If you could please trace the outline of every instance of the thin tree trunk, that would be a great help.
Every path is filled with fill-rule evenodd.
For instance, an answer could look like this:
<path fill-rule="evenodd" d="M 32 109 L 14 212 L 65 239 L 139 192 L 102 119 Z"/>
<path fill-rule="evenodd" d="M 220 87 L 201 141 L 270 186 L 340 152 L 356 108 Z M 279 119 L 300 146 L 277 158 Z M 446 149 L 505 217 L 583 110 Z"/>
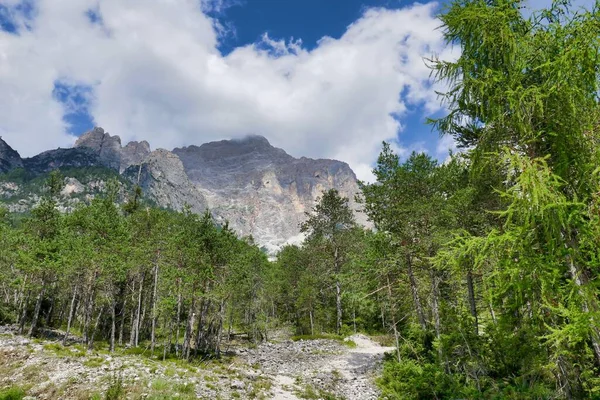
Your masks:
<path fill-rule="evenodd" d="M 97 316 L 88 344 L 88 350 L 92 350 L 93 348 L 94 342 L 94 338 L 98 328 L 100 320 L 104 310 L 104 306 L 103 308 L 102 306 Z"/>
<path fill-rule="evenodd" d="M 23 302 L 22 312 L 21 313 L 19 321 L 19 328 L 18 332 L 19 334 L 23 334 L 24 330 L 27 313 L 28 304 L 29 302 L 29 298 L 31 294 L 31 291 L 28 291 Z"/>
<path fill-rule="evenodd" d="M 54 283 L 53 286 L 52 290 L 53 294 L 51 297 L 50 306 L 47 313 L 46 318 L 46 326 L 51 326 L 53 312 L 56 299 L 55 287 Z"/>
<path fill-rule="evenodd" d="M 336 284 L 335 282 L 336 290 L 336 331 L 339 336 L 342 328 L 342 307 L 341 288 L 341 284 L 339 278 L 340 269 L 338 248 L 336 246 L 334 256 L 334 268 L 336 275 Z"/>
<path fill-rule="evenodd" d="M 407 266 L 407 271 L 412 294 L 418 319 L 422 329 L 425 330 L 427 329 L 426 321 L 423 309 L 419 294 L 417 283 L 414 274 L 412 266 L 412 259 L 409 253 L 406 258 Z"/>
<path fill-rule="evenodd" d="M 476 305 L 473 278 L 472 272 L 469 268 L 466 278 L 468 291 L 468 297 L 470 309 L 471 314 L 474 319 L 474 329 L 475 335 L 479 335 L 478 328 L 478 315 Z"/>
<path fill-rule="evenodd" d="M 73 318 L 75 310 L 76 299 L 78 290 L 78 285 L 76 285 L 73 291 L 73 295 L 71 300 L 68 318 L 67 327 L 62 343 L 64 347 L 66 344 L 72 323 Z"/>
<path fill-rule="evenodd" d="M 129 345 L 130 347 L 134 347 L 135 343 L 135 332 L 136 320 L 135 315 L 136 308 L 132 305 L 135 304 L 136 286 L 136 281 L 137 280 L 133 279 L 132 286 L 132 301 L 131 314 L 130 318 L 131 324 L 130 330 Z"/>
<path fill-rule="evenodd" d="M 222 332 L 224 318 L 225 308 L 225 302 L 223 299 L 220 304 L 219 311 L 219 322 L 217 328 L 215 344 L 215 348 L 214 350 L 216 355 L 220 357 L 220 344 Z M 266 333 L 265 331 L 265 335 L 266 337 Z"/>
<path fill-rule="evenodd" d="M 194 308 L 195 304 L 194 300 L 192 300 L 192 304 L 190 308 L 190 313 L 186 327 L 184 339 L 183 351 L 182 356 L 184 359 L 189 360 L 191 347 L 192 337 L 193 328 L 195 320 L 195 312 Z"/>
<path fill-rule="evenodd" d="M 310 324 L 311 332 L 311 336 L 314 336 L 314 324 L 313 315 L 312 306 L 310 310 L 309 309 Z"/>
<path fill-rule="evenodd" d="M 111 306 L 111 327 L 110 342 L 110 346 L 109 350 L 110 352 L 114 352 L 115 347 L 116 329 L 116 297 L 113 297 L 113 300 Z"/>
<path fill-rule="evenodd" d="M 140 284 L 138 292 L 138 301 L 135 325 L 134 346 L 137 347 L 139 342 L 139 334 L 141 322 L 142 295 L 143 289 L 143 285 L 145 274 L 146 273 L 142 273 L 140 280 Z"/>
<path fill-rule="evenodd" d="M 176 356 L 179 356 L 179 348 L 180 326 L 181 313 L 182 303 L 181 286 L 181 281 L 178 277 L 178 300 L 177 305 L 176 326 L 176 337 L 175 348 Z"/>
<path fill-rule="evenodd" d="M 42 282 L 42 287 L 39 293 L 37 298 L 33 316 L 32 317 L 32 321 L 28 334 L 29 336 L 33 336 L 36 333 L 38 321 L 42 303 L 46 289 L 46 283 L 44 279 Z"/>
<path fill-rule="evenodd" d="M 152 311 L 152 315 L 151 338 L 151 351 L 154 355 L 155 343 L 155 333 L 156 329 L 157 311 L 157 293 L 158 277 L 159 271 L 158 258 L 155 263 L 154 272 L 153 298 Z M 160 252 L 157 256 L 158 257 L 160 256 Z"/>
<path fill-rule="evenodd" d="M 401 362 L 401 356 L 399 346 L 399 335 L 397 329 L 396 315 L 395 303 L 392 294 L 392 289 L 389 274 L 385 277 L 387 277 L 388 297 L 390 304 L 390 311 L 392 322 L 392 327 L 396 346 L 396 350 L 398 362 Z"/>
<path fill-rule="evenodd" d="M 118 341 L 119 346 L 123 346 L 124 330 L 124 326 L 126 311 L 126 302 L 125 298 L 123 298 L 121 310 L 120 315 L 120 323 Z"/>
<path fill-rule="evenodd" d="M 85 343 L 88 344 L 89 340 L 89 327 L 93 314 L 94 304 L 95 286 L 95 282 L 98 276 L 98 271 L 96 270 L 90 283 L 89 288 L 89 294 L 86 300 L 84 319 L 84 326 L 83 330 L 84 338 Z"/>

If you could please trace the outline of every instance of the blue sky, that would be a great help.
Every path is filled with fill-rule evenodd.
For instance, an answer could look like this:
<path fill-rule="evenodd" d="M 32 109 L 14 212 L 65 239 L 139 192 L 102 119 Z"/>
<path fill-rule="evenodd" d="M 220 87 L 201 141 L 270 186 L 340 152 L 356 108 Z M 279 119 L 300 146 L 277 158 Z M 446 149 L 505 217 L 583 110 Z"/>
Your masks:
<path fill-rule="evenodd" d="M 452 144 L 424 124 L 426 117 L 443 114 L 422 57 L 454 58 L 457 52 L 444 46 L 436 17 L 440 3 L 415 3 L 392 0 L 55 0 L 0 0 L 0 127 L 0 135 L 26 157 L 50 148 L 70 146 L 77 136 L 97 124 L 126 141 L 147 139 L 153 148 L 168 148 L 254 134 L 262 135 L 294 156 L 338 159 L 348 162 L 361 179 L 371 179 L 370 169 L 376 159 L 382 140 L 390 141 L 402 156 L 413 150 L 424 150 L 443 160 Z M 535 9 L 547 4 L 549 0 L 535 0 L 527 4 Z M 591 0 L 577 0 L 579 4 L 591 4 Z"/>

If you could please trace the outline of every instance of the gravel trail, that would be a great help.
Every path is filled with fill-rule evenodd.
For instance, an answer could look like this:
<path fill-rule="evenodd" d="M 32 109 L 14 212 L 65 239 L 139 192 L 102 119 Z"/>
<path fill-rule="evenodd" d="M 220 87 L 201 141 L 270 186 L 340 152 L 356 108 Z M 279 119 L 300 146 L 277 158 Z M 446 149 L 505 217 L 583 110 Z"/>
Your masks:
<path fill-rule="evenodd" d="M 364 335 L 359 334 L 346 338 L 357 345 L 353 348 L 332 340 L 289 341 L 277 344 L 268 343 L 242 353 L 242 357 L 248 364 L 258 368 L 261 372 L 273 380 L 272 398 L 278 400 L 300 399 L 303 392 L 312 388 L 317 392 L 326 393 L 347 400 L 374 400 L 378 398 L 379 392 L 373 381 L 380 368 L 384 353 L 395 350 L 390 347 L 384 347 L 376 343 Z"/>

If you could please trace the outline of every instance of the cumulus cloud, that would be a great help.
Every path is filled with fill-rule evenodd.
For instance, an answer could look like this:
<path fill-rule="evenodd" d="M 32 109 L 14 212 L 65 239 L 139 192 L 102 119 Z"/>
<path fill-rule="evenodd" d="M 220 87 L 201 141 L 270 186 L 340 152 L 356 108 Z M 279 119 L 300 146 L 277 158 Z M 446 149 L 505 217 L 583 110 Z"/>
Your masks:
<path fill-rule="evenodd" d="M 296 156 L 335 158 L 349 163 L 361 179 L 371 179 L 370 166 L 375 160 L 382 140 L 394 141 L 409 108 L 422 104 L 428 112 L 435 112 L 440 106 L 433 90 L 423 58 L 435 54 L 448 55 L 450 50 L 444 48 L 434 3 L 418 4 L 398 10 L 369 9 L 337 39 L 325 37 L 309 52 L 300 41 L 287 41 L 265 35 L 260 42 L 237 48 L 225 57 L 217 49 L 220 32 L 213 19 L 206 15 L 207 7 L 226 7 L 229 1 L 156 0 L 37 0 L 33 10 L 21 7 L 17 0 L 0 0 L 0 4 L 9 9 L 18 33 L 0 32 L 0 134 L 23 155 L 32 155 L 45 149 L 73 144 L 64 115 L 73 104 L 61 102 L 56 93 L 57 83 L 80 89 L 95 123 L 126 141 L 146 139 L 155 147 L 168 148 L 254 134 L 264 135 L 275 145 Z"/>

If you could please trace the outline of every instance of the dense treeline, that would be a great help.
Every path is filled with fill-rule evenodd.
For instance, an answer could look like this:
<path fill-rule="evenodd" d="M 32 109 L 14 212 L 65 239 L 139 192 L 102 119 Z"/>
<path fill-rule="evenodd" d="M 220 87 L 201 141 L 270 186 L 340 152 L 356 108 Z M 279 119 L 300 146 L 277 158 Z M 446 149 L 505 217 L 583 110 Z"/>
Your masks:
<path fill-rule="evenodd" d="M 48 180 L 46 193 L 28 218 L 14 225 L 6 211 L 0 214 L 0 283 L 2 294 L 0 317 L 4 322 L 17 322 L 21 332 L 32 335 L 41 327 L 62 327 L 66 332 L 63 342 L 67 344 L 69 335 L 76 330 L 90 348 L 99 340 L 106 341 L 111 351 L 117 346 L 149 346 L 153 352 L 160 346 L 164 355 L 173 352 L 186 360 L 195 355 L 219 354 L 221 338 L 234 327 L 258 339 L 265 336 L 273 308 L 263 301 L 266 297 L 267 258 L 248 238 L 239 240 L 227 226 L 219 227 L 209 213 L 199 216 L 187 211 L 181 213 L 140 206 L 140 190 L 136 191 L 129 202 L 121 208 L 116 205 L 118 181 L 111 181 L 105 195 L 67 214 L 58 212 L 56 201 L 62 187 L 62 177 L 54 172 Z"/>

